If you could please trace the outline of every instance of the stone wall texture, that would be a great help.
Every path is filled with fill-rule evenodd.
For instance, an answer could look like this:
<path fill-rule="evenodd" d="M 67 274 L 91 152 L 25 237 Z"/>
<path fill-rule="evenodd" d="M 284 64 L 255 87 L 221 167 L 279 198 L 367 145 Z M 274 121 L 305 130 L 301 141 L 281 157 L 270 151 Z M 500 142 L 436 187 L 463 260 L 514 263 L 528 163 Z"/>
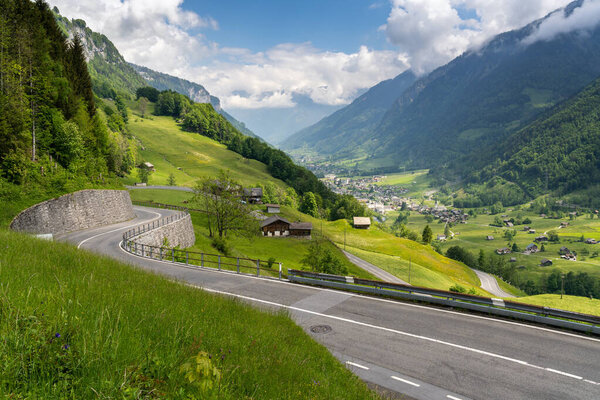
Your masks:
<path fill-rule="evenodd" d="M 159 227 L 145 233 L 132 239 L 134 241 L 139 245 L 147 245 L 159 247 L 163 245 L 164 238 L 166 237 L 169 243 L 169 247 L 176 247 L 185 248 L 193 246 L 195 243 L 195 237 L 193 225 L 191 220 L 191 216 L 188 214 L 182 218 Z"/>
<path fill-rule="evenodd" d="M 37 204 L 23 211 L 13 219 L 10 226 L 12 230 L 40 234 L 60 234 L 117 223 L 132 219 L 135 217 L 129 193 L 122 190 L 82 190 Z"/>

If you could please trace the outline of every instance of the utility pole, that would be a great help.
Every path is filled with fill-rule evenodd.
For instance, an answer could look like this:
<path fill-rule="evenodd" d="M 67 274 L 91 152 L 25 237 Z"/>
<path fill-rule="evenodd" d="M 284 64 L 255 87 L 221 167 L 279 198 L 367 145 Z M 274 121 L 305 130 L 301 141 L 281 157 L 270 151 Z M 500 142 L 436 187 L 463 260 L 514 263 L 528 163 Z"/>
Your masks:
<path fill-rule="evenodd" d="M 344 227 L 344 252 L 346 249 L 346 227 Z"/>
<path fill-rule="evenodd" d="M 564 288 L 564 278 L 565 276 L 563 272 L 561 275 L 561 298 L 560 296 L 561 300 L 563 298 Z"/>
<path fill-rule="evenodd" d="M 409 269 L 408 278 L 408 282 L 410 285 L 411 277 L 411 257 L 409 257 Z"/>

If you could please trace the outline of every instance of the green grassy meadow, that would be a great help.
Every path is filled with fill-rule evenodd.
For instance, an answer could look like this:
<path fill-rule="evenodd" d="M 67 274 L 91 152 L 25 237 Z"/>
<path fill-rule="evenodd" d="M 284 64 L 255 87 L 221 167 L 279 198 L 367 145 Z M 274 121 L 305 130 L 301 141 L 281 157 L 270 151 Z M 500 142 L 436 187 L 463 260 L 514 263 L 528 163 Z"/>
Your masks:
<path fill-rule="evenodd" d="M 594 257 L 593 253 L 600 250 L 600 245 L 594 245 L 586 244 L 580 241 L 582 235 L 586 238 L 594 238 L 600 240 L 600 220 L 596 218 L 590 219 L 587 215 L 571 220 L 569 218 L 557 219 L 542 218 L 537 214 L 524 210 L 508 210 L 501 215 L 507 215 L 507 218 L 515 217 L 530 218 L 532 222 L 529 226 L 537 231 L 534 235 L 523 231 L 524 225 L 518 225 L 513 228 L 489 226 L 494 220 L 495 216 L 483 214 L 476 217 L 470 217 L 466 224 L 458 224 L 450 229 L 455 235 L 453 239 L 438 243 L 444 252 L 449 246 L 458 245 L 469 250 L 476 256 L 481 248 L 489 254 L 499 248 L 508 246 L 508 239 L 504 237 L 506 231 L 516 229 L 517 233 L 513 240 L 522 252 L 527 245 L 534 242 L 534 238 L 546 232 L 553 231 L 558 233 L 561 242 L 555 243 L 544 243 L 545 251 L 529 255 L 514 253 L 497 257 L 505 257 L 507 262 L 512 257 L 516 258 L 516 265 L 520 274 L 528 279 L 537 280 L 549 275 L 555 269 L 564 272 L 585 272 L 594 276 L 600 277 L 600 257 Z M 427 224 L 431 227 L 435 238 L 437 234 L 444 234 L 444 225 L 435 220 L 431 223 L 427 222 L 424 216 L 412 211 L 406 227 L 420 233 Z M 578 253 L 578 261 L 571 261 L 561 259 L 558 250 L 564 246 Z M 390 227 L 398 213 L 388 213 L 386 223 Z M 552 260 L 554 265 L 547 267 L 540 266 L 540 261 L 545 258 Z M 568 222 L 569 226 L 565 228 L 559 228 L 561 222 Z M 488 235 L 494 236 L 494 240 L 485 240 Z"/>
<path fill-rule="evenodd" d="M 263 312 L 240 302 L 189 287 L 74 247 L 68 244 L 42 241 L 23 235 L 2 230 L 0 234 L 0 358 L 0 395 L 7 398 L 123 398 L 218 399 L 377 398 L 359 379 L 342 366 L 325 348 L 314 341 L 283 312 Z M 211 372 L 205 376 L 195 370 L 196 364 Z"/>
<path fill-rule="evenodd" d="M 281 181 L 274 178 L 268 173 L 265 165 L 255 160 L 247 159 L 236 153 L 228 150 L 225 146 L 201 135 L 183 131 L 171 117 L 152 116 L 151 119 L 132 116 L 128 125 L 132 133 L 139 141 L 142 147 L 140 154 L 143 160 L 152 163 L 156 170 L 150 177 L 149 185 L 166 185 L 170 174 L 174 175 L 177 185 L 193 187 L 196 180 L 204 176 L 216 176 L 220 170 L 230 170 L 233 178 L 239 181 L 242 185 L 251 186 L 257 183 L 271 182 L 285 189 L 285 184 Z M 125 179 L 125 183 L 132 184 L 139 180 L 136 171 Z"/>
<path fill-rule="evenodd" d="M 600 315 L 600 299 L 591 299 L 579 296 L 574 296 L 564 295 L 562 300 L 558 294 L 540 294 L 542 295 L 529 296 L 520 298 L 516 301 L 523 303 L 565 310 L 592 315 Z"/>

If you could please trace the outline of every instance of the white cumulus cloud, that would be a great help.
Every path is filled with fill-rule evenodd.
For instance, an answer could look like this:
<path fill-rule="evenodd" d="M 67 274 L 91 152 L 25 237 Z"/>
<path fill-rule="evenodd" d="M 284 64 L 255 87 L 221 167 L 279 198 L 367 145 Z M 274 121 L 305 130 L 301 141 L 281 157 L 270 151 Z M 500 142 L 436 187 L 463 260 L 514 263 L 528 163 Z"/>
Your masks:
<path fill-rule="evenodd" d="M 425 73 L 450 61 L 467 50 L 478 46 L 493 36 L 509 30 L 521 27 L 569 3 L 569 0 L 504 0 L 500 1 L 482 0 L 392 0 L 392 8 L 386 23 L 381 29 L 385 30 L 390 42 L 398 46 L 399 51 L 404 52 L 411 66 L 416 73 Z M 471 17 L 461 17 L 459 10 L 470 11 Z"/>
<path fill-rule="evenodd" d="M 600 0 L 586 0 L 581 7 L 575 9 L 569 16 L 565 16 L 565 12 L 557 12 L 553 14 L 546 20 L 542 22 L 535 32 L 523 40 L 523 44 L 530 44 L 542 40 L 551 40 L 557 35 L 573 31 L 583 31 L 591 29 L 600 24 Z"/>

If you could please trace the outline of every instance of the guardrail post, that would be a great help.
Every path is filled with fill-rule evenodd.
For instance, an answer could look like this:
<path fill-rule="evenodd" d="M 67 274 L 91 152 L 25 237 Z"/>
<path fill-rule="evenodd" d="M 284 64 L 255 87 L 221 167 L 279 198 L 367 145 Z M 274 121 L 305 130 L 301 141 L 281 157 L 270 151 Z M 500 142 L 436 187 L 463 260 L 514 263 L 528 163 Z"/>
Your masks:
<path fill-rule="evenodd" d="M 150 248 L 150 258 L 153 258 L 153 246 L 149 246 Z"/>
<path fill-rule="evenodd" d="M 239 275 L 240 271 L 240 261 L 238 256 L 237 258 L 237 272 Z"/>
<path fill-rule="evenodd" d="M 201 253 L 201 267 L 204 267 L 204 253 Z"/>
<path fill-rule="evenodd" d="M 143 258 L 144 256 L 144 244 L 141 244 L 141 254 Z"/>
<path fill-rule="evenodd" d="M 134 253 L 137 254 L 137 242 L 134 242 Z"/>
<path fill-rule="evenodd" d="M 161 246 L 159 253 L 160 257 L 161 262 L 163 258 L 162 254 L 163 250 Z"/>
<path fill-rule="evenodd" d="M 189 263 L 189 253 L 190 252 L 186 251 L 186 265 L 190 264 Z"/>
<path fill-rule="evenodd" d="M 220 272 L 221 268 L 221 255 L 218 255 L 218 269 Z"/>
<path fill-rule="evenodd" d="M 258 259 L 256 260 L 257 270 L 257 276 L 261 275 L 260 274 L 260 260 Z"/>
<path fill-rule="evenodd" d="M 175 260 L 175 251 L 173 247 L 172 252 L 172 261 L 174 264 Z"/>
<path fill-rule="evenodd" d="M 282 263 L 279 263 L 279 280 L 281 280 L 282 276 Z"/>

